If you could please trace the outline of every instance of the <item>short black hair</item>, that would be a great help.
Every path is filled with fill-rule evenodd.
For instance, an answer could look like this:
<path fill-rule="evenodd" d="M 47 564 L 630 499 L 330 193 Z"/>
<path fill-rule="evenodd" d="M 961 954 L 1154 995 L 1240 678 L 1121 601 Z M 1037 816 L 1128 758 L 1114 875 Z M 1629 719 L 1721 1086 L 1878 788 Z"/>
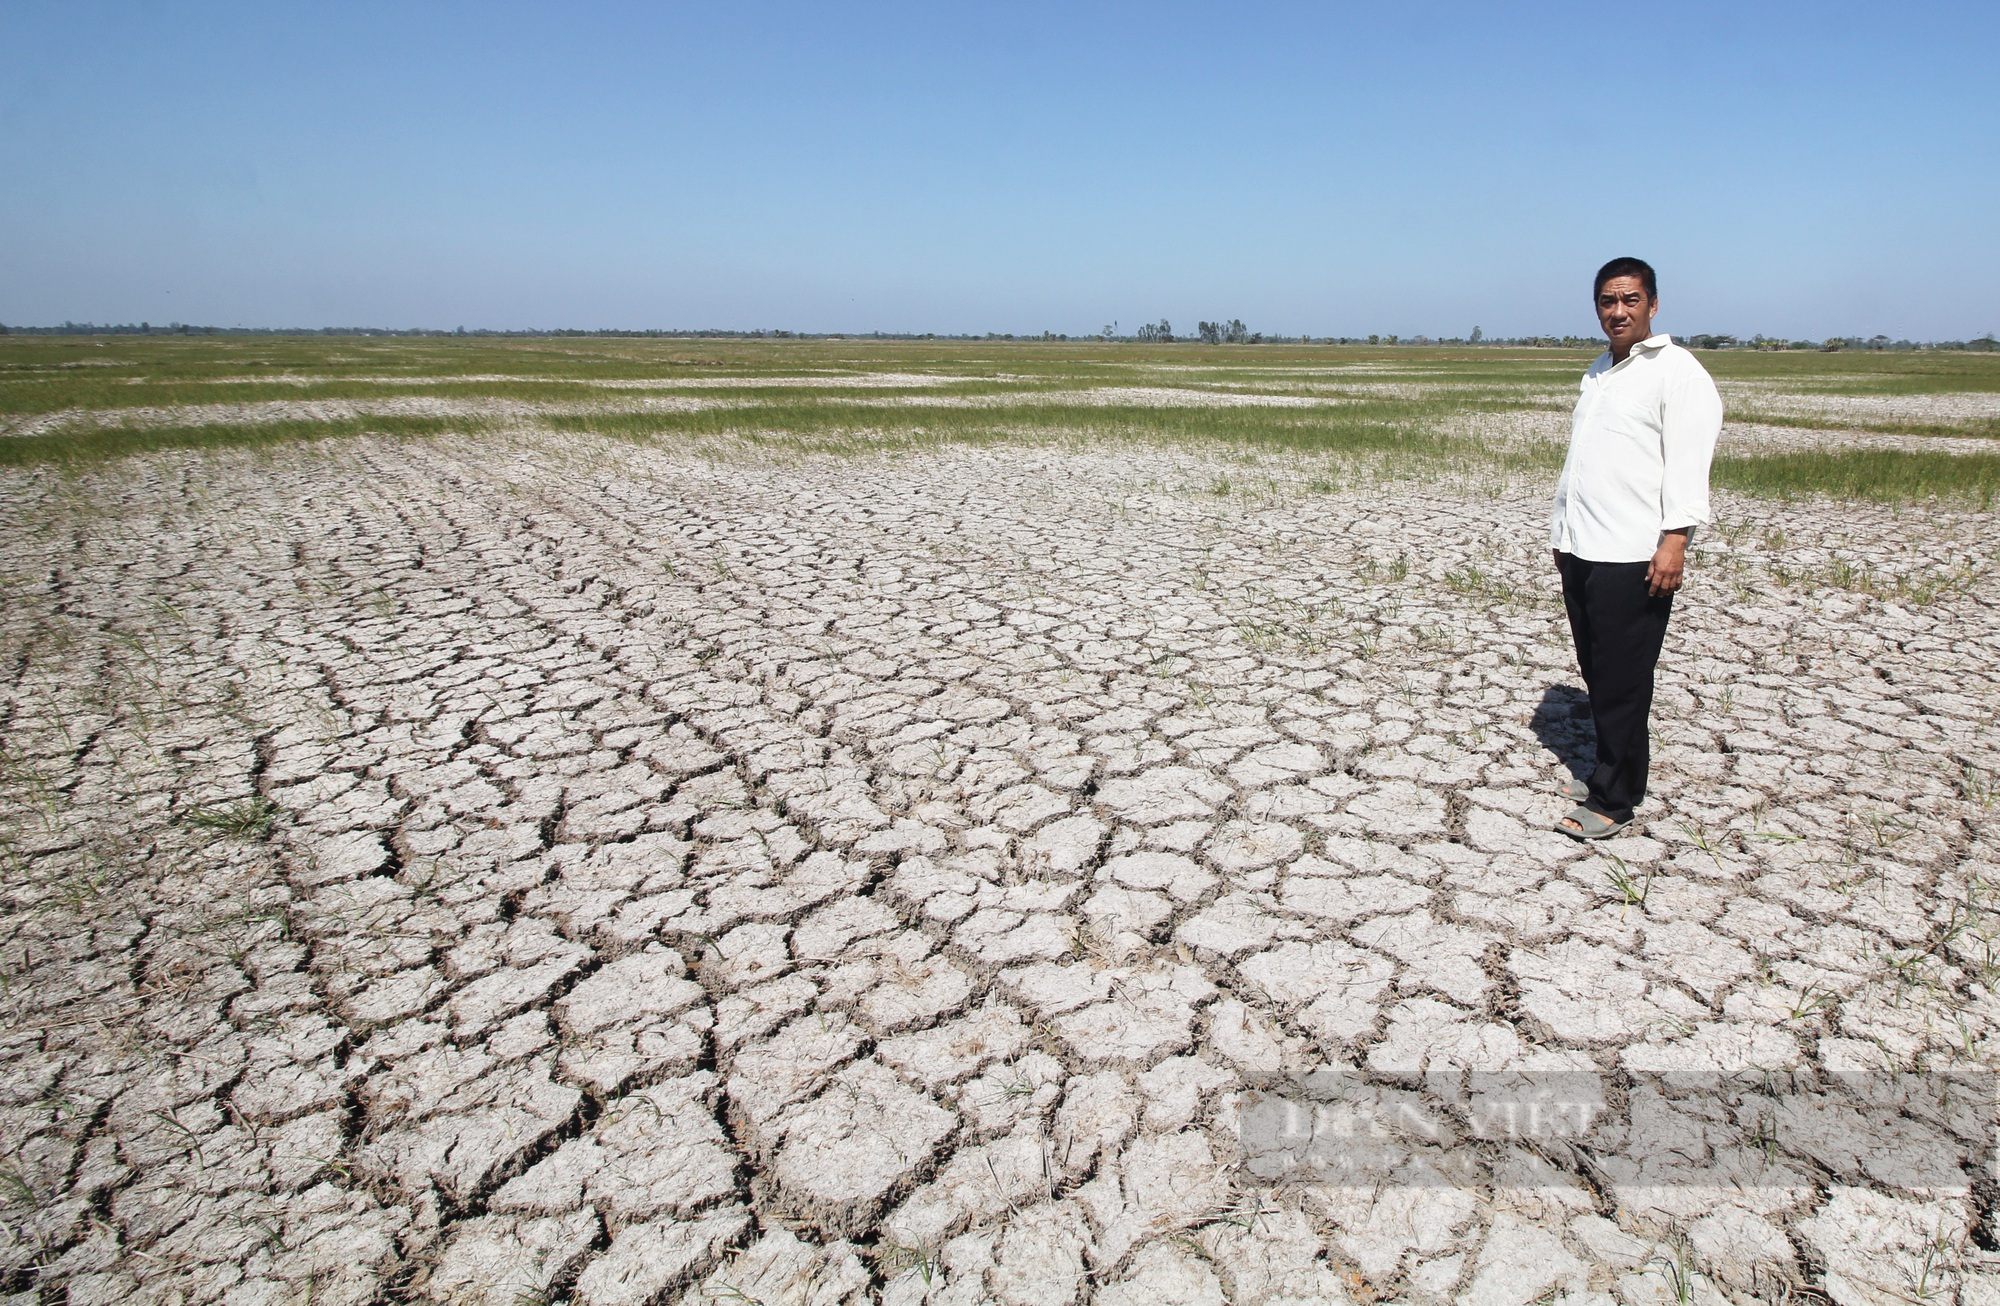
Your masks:
<path fill-rule="evenodd" d="M 1619 257 L 1611 260 L 1602 266 L 1596 274 L 1592 293 L 1593 301 L 1609 280 L 1622 277 L 1635 276 L 1640 279 L 1649 300 L 1658 300 L 1656 273 L 1649 263 L 1635 257 Z"/>

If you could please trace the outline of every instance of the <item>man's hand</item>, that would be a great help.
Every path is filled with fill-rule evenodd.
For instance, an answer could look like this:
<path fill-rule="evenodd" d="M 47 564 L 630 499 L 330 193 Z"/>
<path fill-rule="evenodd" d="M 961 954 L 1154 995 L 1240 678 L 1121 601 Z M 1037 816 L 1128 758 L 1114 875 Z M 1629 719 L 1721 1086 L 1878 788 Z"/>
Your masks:
<path fill-rule="evenodd" d="M 1686 529 L 1666 533 L 1648 566 L 1646 577 L 1649 596 L 1654 597 L 1674 593 L 1682 586 L 1685 566 L 1685 558 L 1688 536 Z"/>

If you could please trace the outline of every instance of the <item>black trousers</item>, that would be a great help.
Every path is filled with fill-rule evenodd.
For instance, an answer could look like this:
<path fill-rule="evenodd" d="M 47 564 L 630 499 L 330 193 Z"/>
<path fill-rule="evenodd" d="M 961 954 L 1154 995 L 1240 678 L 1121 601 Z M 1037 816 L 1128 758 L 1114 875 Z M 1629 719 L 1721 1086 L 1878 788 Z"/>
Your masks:
<path fill-rule="evenodd" d="M 1656 670 L 1672 606 L 1672 594 L 1650 597 L 1647 592 L 1647 562 L 1599 563 L 1562 553 L 1559 559 L 1565 605 L 1582 675 L 1588 688 L 1597 741 L 1597 764 L 1588 777 L 1588 808 L 1618 822 L 1628 821 L 1645 794 L 1650 759 L 1649 720 Z"/>

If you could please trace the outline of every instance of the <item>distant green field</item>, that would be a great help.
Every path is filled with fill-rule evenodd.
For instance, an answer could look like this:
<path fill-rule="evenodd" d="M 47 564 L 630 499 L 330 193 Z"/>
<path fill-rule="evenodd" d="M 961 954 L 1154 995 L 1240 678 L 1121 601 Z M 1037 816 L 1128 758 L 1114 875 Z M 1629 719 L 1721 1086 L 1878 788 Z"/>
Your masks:
<path fill-rule="evenodd" d="M 1136 345 L 1087 342 L 670 341 L 627 339 L 52 337 L 11 335 L 0 342 L 0 465 L 90 461 L 167 448 L 245 446 L 371 433 L 412 436 L 522 429 L 640 439 L 717 439 L 830 451 L 1027 439 L 1213 441 L 1369 458 L 1398 470 L 1553 467 L 1561 460 L 1558 443 L 1484 437 L 1478 418 L 1523 414 L 1558 430 L 1588 351 L 1421 347 Z M 2000 355 L 1968 353 L 1776 353 L 1721 351 L 1701 355 L 1726 391 L 1733 420 L 1841 434 L 2000 437 Z M 1991 500 L 2000 487 L 2000 451 L 1835 449 L 1721 456 L 1717 481 L 1752 493 Z"/>

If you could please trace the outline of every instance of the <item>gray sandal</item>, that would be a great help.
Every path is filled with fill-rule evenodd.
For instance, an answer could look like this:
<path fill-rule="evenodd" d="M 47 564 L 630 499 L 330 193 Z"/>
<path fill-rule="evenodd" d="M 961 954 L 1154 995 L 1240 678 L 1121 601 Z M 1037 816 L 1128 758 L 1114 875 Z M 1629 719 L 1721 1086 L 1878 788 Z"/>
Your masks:
<path fill-rule="evenodd" d="M 1566 799 L 1579 804 L 1583 803 L 1589 796 L 1589 787 L 1587 781 L 1573 777 L 1563 780 L 1557 791 Z"/>
<path fill-rule="evenodd" d="M 1615 822 L 1606 816 L 1580 805 L 1565 816 L 1564 821 L 1574 821 L 1579 828 L 1573 829 L 1559 821 L 1555 827 L 1557 831 L 1577 840 L 1592 841 L 1610 838 L 1623 830 L 1633 822 L 1630 818 L 1622 822 Z"/>

